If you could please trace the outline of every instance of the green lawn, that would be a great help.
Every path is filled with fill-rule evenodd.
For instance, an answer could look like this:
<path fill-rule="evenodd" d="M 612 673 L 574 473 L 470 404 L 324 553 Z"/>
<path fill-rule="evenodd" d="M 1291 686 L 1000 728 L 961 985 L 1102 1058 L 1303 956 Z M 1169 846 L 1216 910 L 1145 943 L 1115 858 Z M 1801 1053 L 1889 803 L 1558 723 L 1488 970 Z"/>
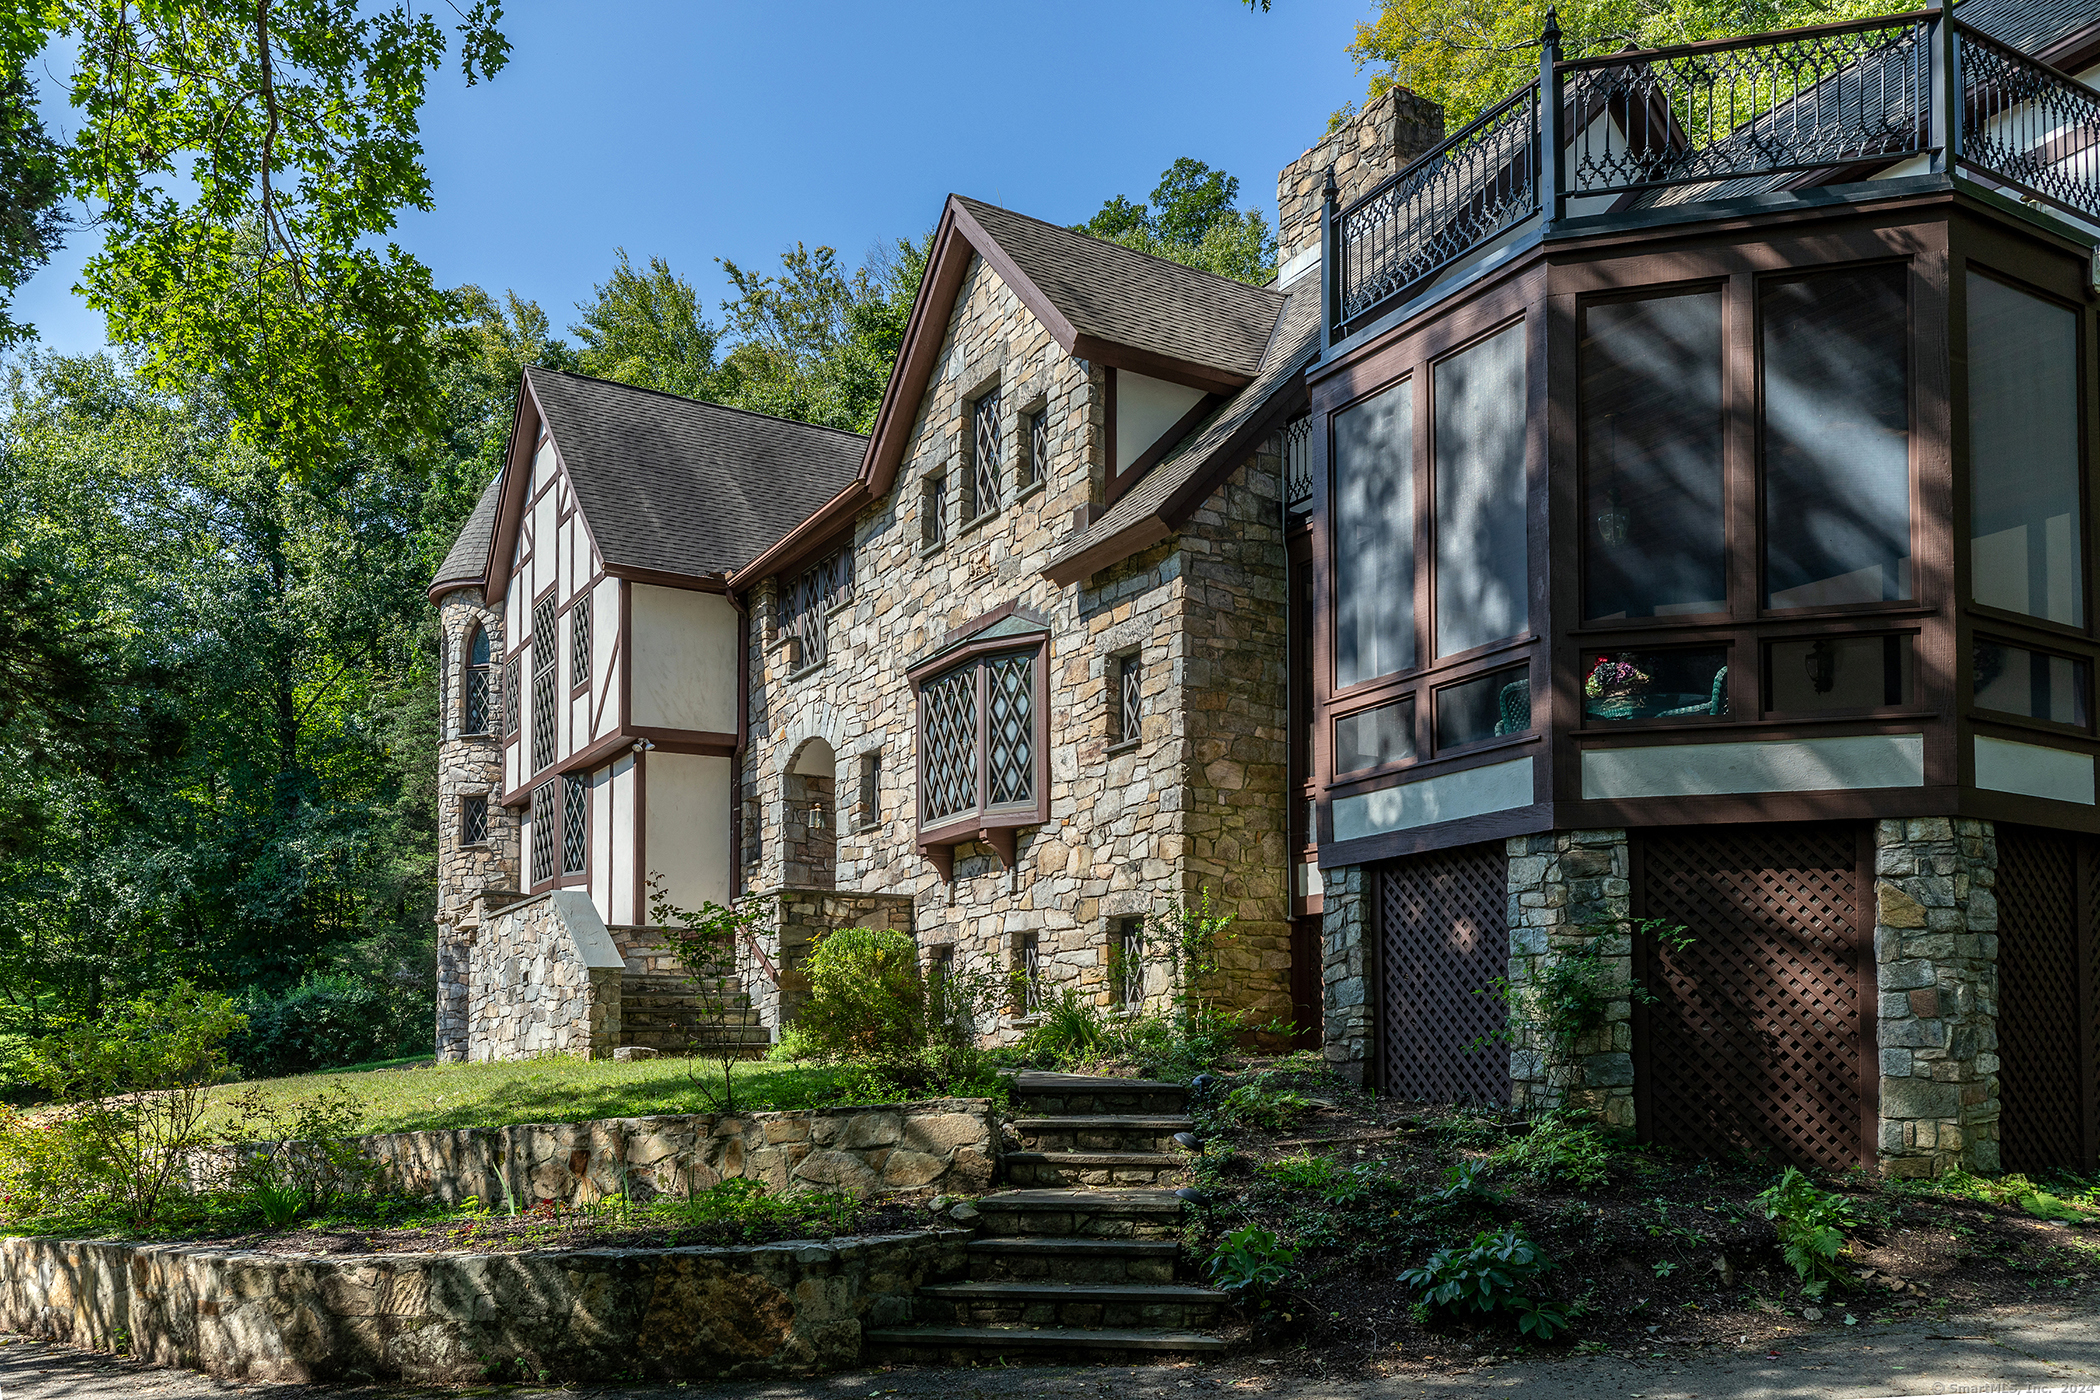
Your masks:
<path fill-rule="evenodd" d="M 719 1091 L 720 1063 L 674 1059 L 622 1063 L 553 1057 L 501 1063 L 439 1065 L 426 1061 L 408 1061 L 407 1067 L 346 1070 L 226 1085 L 214 1091 L 215 1127 L 234 1127 L 227 1103 L 251 1087 L 276 1105 L 347 1087 L 364 1110 L 363 1132 L 385 1132 L 543 1122 L 577 1122 L 606 1118 L 713 1111 L 692 1074 L 712 1075 L 708 1082 Z M 739 1111 L 805 1108 L 835 1101 L 850 1073 L 834 1068 L 804 1064 L 745 1061 L 734 1067 Z"/>

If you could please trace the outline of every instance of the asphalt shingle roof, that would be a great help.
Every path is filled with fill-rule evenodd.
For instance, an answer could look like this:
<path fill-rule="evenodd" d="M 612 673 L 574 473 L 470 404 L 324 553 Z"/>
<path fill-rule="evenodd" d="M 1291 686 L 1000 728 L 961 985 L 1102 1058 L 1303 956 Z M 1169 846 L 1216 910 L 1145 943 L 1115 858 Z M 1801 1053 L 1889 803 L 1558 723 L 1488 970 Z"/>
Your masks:
<path fill-rule="evenodd" d="M 1050 568 L 1077 557 L 1157 515 L 1196 480 L 1214 467 L 1238 465 L 1220 462 L 1217 457 L 1284 392 L 1291 390 L 1303 369 L 1317 356 L 1320 344 L 1321 295 L 1317 267 L 1285 287 L 1282 313 L 1274 325 L 1254 380 L 1231 397 L 1087 529 L 1069 538 L 1051 561 Z"/>
<path fill-rule="evenodd" d="M 432 589 L 449 584 L 478 584 L 484 580 L 489 559 L 500 492 L 500 473 L 485 488 L 460 530 L 433 580 Z"/>
<path fill-rule="evenodd" d="M 534 366 L 525 372 L 606 565 L 705 577 L 727 573 L 751 560 L 810 516 L 856 476 L 867 445 L 863 436 Z"/>
<path fill-rule="evenodd" d="M 1281 294 L 1163 260 L 1056 225 L 957 195 L 957 201 L 1079 334 L 1238 375 L 1255 375 L 1282 303 Z"/>

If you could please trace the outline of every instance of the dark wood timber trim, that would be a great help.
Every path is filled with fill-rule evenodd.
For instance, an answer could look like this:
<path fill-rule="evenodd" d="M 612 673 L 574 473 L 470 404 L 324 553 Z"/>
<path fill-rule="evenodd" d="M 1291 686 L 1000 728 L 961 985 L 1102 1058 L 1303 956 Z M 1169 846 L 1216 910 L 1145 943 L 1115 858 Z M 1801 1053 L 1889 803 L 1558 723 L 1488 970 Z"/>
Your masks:
<path fill-rule="evenodd" d="M 693 575 L 622 565 L 606 566 L 605 574 L 638 583 L 682 590 L 722 594 L 729 591 L 729 574 Z"/>

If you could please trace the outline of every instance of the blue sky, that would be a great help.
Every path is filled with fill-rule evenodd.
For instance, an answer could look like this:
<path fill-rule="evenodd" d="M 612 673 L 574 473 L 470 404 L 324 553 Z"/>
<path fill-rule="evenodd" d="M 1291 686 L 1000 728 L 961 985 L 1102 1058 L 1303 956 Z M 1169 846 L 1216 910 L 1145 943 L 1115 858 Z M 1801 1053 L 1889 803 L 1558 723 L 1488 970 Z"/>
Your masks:
<path fill-rule="evenodd" d="M 1142 200 L 1174 157 L 1190 154 L 1241 178 L 1241 201 L 1274 213 L 1274 173 L 1322 134 L 1328 113 L 1363 90 L 1343 49 L 1373 0 L 1276 0 L 1272 13 L 1251 12 L 1237 0 L 888 0 L 716 3 L 711 0 L 515 0 L 505 8 L 513 59 L 494 84 L 467 90 L 452 72 L 435 83 L 422 122 L 437 208 L 405 217 L 397 236 L 449 286 L 468 282 L 537 299 L 563 328 L 623 245 L 637 261 L 661 254 L 714 304 L 725 288 L 715 257 L 769 266 L 796 240 L 833 245 L 854 265 L 878 241 L 925 231 L 951 189 L 1064 223 L 1083 219 L 1112 193 Z M 69 292 L 94 236 L 82 230 L 64 254 L 21 291 L 18 310 L 55 350 L 82 351 L 102 345 L 103 324 Z"/>

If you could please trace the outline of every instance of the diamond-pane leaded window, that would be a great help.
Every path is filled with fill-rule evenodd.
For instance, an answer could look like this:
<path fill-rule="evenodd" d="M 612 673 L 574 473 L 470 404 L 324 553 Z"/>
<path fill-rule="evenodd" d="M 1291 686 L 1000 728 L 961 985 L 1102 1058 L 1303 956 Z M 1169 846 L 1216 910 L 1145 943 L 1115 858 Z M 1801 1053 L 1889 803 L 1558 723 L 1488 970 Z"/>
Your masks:
<path fill-rule="evenodd" d="M 572 774 L 563 778 L 562 849 L 562 874 L 567 875 L 582 874 L 586 867 L 587 845 L 586 839 L 588 800 L 588 784 L 584 775 Z"/>
<path fill-rule="evenodd" d="M 1045 479 L 1049 454 L 1049 420 L 1047 408 L 1038 410 L 1028 417 L 1029 445 L 1022 471 L 1022 483 L 1024 487 L 1033 485 Z"/>
<path fill-rule="evenodd" d="M 1144 1000 L 1143 920 L 1139 917 L 1128 917 L 1119 921 L 1116 927 L 1113 960 L 1118 1004 L 1131 1007 L 1139 1006 Z"/>
<path fill-rule="evenodd" d="M 558 821 L 557 800 L 558 781 L 549 781 L 534 789 L 531 801 L 531 880 L 536 885 L 555 878 L 555 865 Z"/>
<path fill-rule="evenodd" d="M 570 684 L 574 686 L 588 683 L 591 677 L 592 645 L 590 600 L 586 598 L 578 601 L 571 611 L 571 665 Z"/>
<path fill-rule="evenodd" d="M 1141 735 L 1141 716 L 1142 670 L 1140 657 L 1133 654 L 1118 658 L 1115 664 L 1114 722 L 1112 728 L 1113 742 L 1117 745 L 1136 743 Z"/>
<path fill-rule="evenodd" d="M 931 824 L 976 808 L 977 706 L 978 667 L 968 665 L 927 682 L 921 693 L 925 755 L 924 822 Z"/>
<path fill-rule="evenodd" d="M 490 666 L 490 645 L 486 631 L 477 624 L 469 641 L 463 688 L 463 732 L 467 734 L 484 734 L 488 732 L 491 715 L 490 696 L 491 675 Z"/>
<path fill-rule="evenodd" d="M 999 473 L 1000 467 L 1000 394 L 994 389 L 977 401 L 972 412 L 972 453 L 969 508 L 967 514 L 973 518 L 998 510 L 1001 506 Z"/>
<path fill-rule="evenodd" d="M 850 548 L 831 553 L 796 578 L 789 586 L 783 629 L 796 644 L 795 669 L 820 665 L 828 655 L 827 614 L 853 598 L 853 558 Z"/>
<path fill-rule="evenodd" d="M 515 657 L 506 663 L 504 670 L 501 702 L 504 716 L 504 732 L 509 735 L 515 735 L 519 729 L 520 709 L 520 664 Z"/>
<path fill-rule="evenodd" d="M 1044 990 L 1040 982 L 1041 970 L 1039 935 L 1029 933 L 1022 935 L 1016 953 L 1016 968 L 1020 984 L 1020 1006 L 1023 1014 L 1038 1014 L 1043 1010 Z"/>
<path fill-rule="evenodd" d="M 1034 653 L 992 659 L 987 665 L 987 771 L 988 805 L 1009 805 L 1033 800 L 1035 770 Z"/>
<path fill-rule="evenodd" d="M 461 844 L 468 846 L 484 844 L 488 841 L 488 797 L 481 795 L 462 798 L 461 835 Z"/>
<path fill-rule="evenodd" d="M 1042 654 L 1039 647 L 974 659 L 920 683 L 922 762 L 921 827 L 939 826 L 978 814 L 997 815 L 1004 809 L 1010 826 L 1014 808 L 1033 809 L 1038 797 L 1041 738 L 1037 683 Z"/>
<path fill-rule="evenodd" d="M 558 647 L 554 598 L 550 595 L 535 606 L 531 644 L 533 667 L 531 709 L 532 741 L 532 771 L 537 772 L 551 765 L 556 758 L 556 687 Z"/>

